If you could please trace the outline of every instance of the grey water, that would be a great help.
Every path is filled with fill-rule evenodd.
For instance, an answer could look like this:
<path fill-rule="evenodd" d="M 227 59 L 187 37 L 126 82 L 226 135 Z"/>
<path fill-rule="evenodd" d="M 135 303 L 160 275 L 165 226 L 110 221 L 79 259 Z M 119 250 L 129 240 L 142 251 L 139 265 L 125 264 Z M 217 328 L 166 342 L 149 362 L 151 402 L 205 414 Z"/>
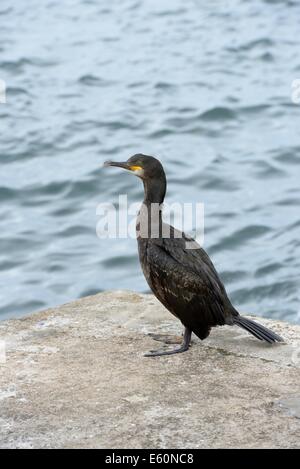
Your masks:
<path fill-rule="evenodd" d="M 26 0 L 0 0 L 0 78 L 6 82 L 6 103 L 0 106 L 0 318 L 15 317 L 107 289 L 130 289 L 144 292 L 149 291 L 138 264 L 135 239 L 99 239 L 96 235 L 96 208 L 99 203 L 117 202 L 119 193 L 128 195 L 129 203 L 142 200 L 142 186 L 139 180 L 118 170 L 104 170 L 101 166 L 105 159 L 125 160 L 136 152 L 158 156 L 164 164 L 168 178 L 167 202 L 203 202 L 205 207 L 205 232 L 204 247 L 212 258 L 236 307 L 243 312 L 300 322 L 300 131 L 300 105 L 292 101 L 292 81 L 300 77 L 300 2 L 295 0 L 214 0 L 207 2 L 196 0 L 109 0 Z"/>

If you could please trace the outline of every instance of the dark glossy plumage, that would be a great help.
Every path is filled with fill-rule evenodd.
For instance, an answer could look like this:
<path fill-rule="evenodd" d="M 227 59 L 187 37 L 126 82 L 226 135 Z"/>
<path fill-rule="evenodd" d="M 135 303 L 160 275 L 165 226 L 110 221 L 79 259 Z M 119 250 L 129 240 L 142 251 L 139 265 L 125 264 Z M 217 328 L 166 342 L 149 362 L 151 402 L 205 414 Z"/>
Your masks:
<path fill-rule="evenodd" d="M 167 238 L 149 239 L 138 238 L 138 242 L 140 262 L 146 279 L 151 289 L 164 306 L 182 322 L 184 326 L 190 328 L 199 338 L 204 339 L 208 336 L 211 327 L 218 325 L 233 324 L 233 315 L 237 315 L 230 303 L 223 285 L 213 265 L 205 251 L 196 243 L 199 249 L 186 249 L 186 243 L 191 240 L 183 234 L 181 238 Z M 172 236 L 175 228 L 170 227 Z"/>
<path fill-rule="evenodd" d="M 170 354 L 187 350 L 192 330 L 200 339 L 205 339 L 209 334 L 212 327 L 220 325 L 237 325 L 245 329 L 259 339 L 270 343 L 278 341 L 282 341 L 281 337 L 257 323 L 241 316 L 231 304 L 223 284 L 207 253 L 192 239 L 162 221 L 162 209 L 151 210 L 152 204 L 162 204 L 166 190 L 166 180 L 164 171 L 160 162 L 152 157 L 141 155 L 134 155 L 125 163 L 116 163 L 108 162 L 107 165 L 121 166 L 126 169 L 139 168 L 134 170 L 143 181 L 144 185 L 144 200 L 137 219 L 137 237 L 140 261 L 144 275 L 152 291 L 164 306 L 183 323 L 186 329 L 185 345 L 180 348 L 170 352 L 155 352 L 151 355 Z M 151 237 L 151 231 L 157 233 L 157 237 Z M 193 250 L 186 246 L 193 244 Z"/>

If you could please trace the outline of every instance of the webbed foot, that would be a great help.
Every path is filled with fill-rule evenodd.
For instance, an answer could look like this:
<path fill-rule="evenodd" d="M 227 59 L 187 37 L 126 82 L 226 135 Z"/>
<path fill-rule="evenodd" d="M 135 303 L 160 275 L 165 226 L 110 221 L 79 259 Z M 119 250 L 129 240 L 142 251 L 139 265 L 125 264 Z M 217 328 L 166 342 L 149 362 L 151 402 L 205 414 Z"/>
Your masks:
<path fill-rule="evenodd" d="M 190 329 L 186 328 L 185 329 L 182 341 L 181 346 L 176 348 L 172 350 L 161 350 L 151 351 L 143 355 L 146 357 L 154 357 L 158 356 L 171 355 L 179 353 L 182 353 L 188 350 L 190 345 L 192 332 Z M 167 337 L 158 334 L 153 334 L 154 336 L 158 336 Z M 160 339 L 154 339 L 157 340 L 162 340 Z M 167 343 L 169 342 L 164 342 Z M 175 342 L 170 342 L 173 343 Z"/>
<path fill-rule="evenodd" d="M 161 334 L 149 333 L 148 336 L 149 336 L 154 340 L 158 341 L 163 342 L 166 344 L 181 344 L 183 340 L 183 337 L 181 336 L 176 336 L 165 334 Z"/>

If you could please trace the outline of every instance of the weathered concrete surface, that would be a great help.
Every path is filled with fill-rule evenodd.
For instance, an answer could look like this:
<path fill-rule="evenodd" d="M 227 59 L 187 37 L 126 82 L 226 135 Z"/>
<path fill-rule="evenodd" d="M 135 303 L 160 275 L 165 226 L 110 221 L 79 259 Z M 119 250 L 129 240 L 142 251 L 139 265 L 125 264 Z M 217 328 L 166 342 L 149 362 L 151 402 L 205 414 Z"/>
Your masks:
<path fill-rule="evenodd" d="M 0 340 L 7 340 L 7 363 L 0 366 L 0 448 L 6 448 L 75 447 L 96 448 L 193 448 L 240 447 L 271 448 L 300 447 L 300 327 L 273 321 L 261 320 L 286 338 L 287 345 L 267 346 L 237 328 L 224 327 L 213 330 L 210 338 L 202 343 L 196 339 L 189 352 L 169 357 L 145 358 L 143 352 L 163 346 L 146 335 L 150 332 L 179 334 L 181 325 L 150 295 L 140 295 L 129 292 L 107 292 L 33 315 L 24 319 L 0 322 Z"/>

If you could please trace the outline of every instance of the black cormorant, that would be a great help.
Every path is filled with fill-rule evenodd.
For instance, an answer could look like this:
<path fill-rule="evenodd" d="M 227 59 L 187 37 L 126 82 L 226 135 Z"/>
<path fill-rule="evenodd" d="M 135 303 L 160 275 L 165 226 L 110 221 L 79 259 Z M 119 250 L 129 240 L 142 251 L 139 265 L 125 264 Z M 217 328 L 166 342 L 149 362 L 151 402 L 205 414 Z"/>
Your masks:
<path fill-rule="evenodd" d="M 186 351 L 190 345 L 192 331 L 202 340 L 208 336 L 212 327 L 222 325 L 236 325 L 242 327 L 257 338 L 270 343 L 284 341 L 281 337 L 263 326 L 240 315 L 230 302 L 225 289 L 207 253 L 191 238 L 171 226 L 164 223 L 162 219 L 162 204 L 164 200 L 166 191 L 166 177 L 162 164 L 154 157 L 141 154 L 136 154 L 123 163 L 108 161 L 103 165 L 120 167 L 130 171 L 143 180 L 144 188 L 144 201 L 138 214 L 136 228 L 140 263 L 144 274 L 150 288 L 161 303 L 175 316 L 181 321 L 185 328 L 181 345 L 173 350 L 153 351 L 146 354 L 148 356 L 169 355 Z"/>

